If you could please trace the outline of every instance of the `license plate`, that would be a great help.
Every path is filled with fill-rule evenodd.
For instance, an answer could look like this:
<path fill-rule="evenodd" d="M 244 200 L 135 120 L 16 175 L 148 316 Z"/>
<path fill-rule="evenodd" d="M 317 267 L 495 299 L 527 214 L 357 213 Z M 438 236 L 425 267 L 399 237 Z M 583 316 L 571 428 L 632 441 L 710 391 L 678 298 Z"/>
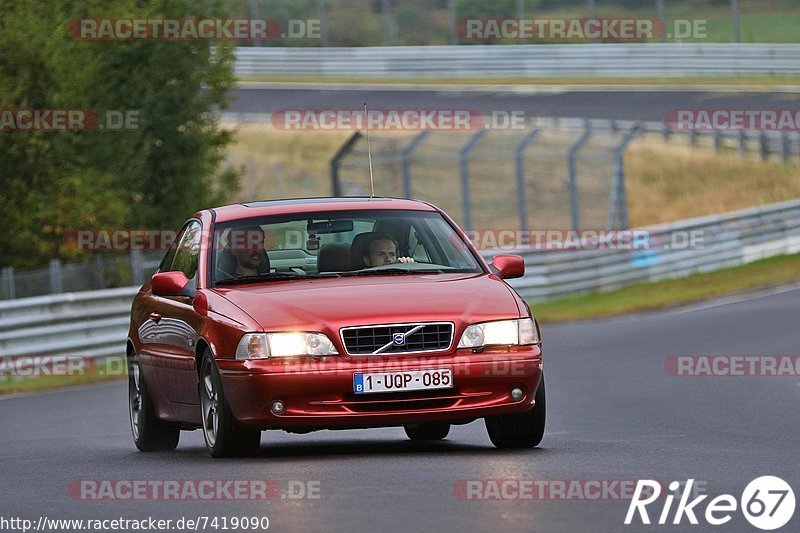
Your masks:
<path fill-rule="evenodd" d="M 366 373 L 354 373 L 353 385 L 355 393 L 400 392 L 418 390 L 449 389 L 453 387 L 452 368 L 398 372 Z"/>

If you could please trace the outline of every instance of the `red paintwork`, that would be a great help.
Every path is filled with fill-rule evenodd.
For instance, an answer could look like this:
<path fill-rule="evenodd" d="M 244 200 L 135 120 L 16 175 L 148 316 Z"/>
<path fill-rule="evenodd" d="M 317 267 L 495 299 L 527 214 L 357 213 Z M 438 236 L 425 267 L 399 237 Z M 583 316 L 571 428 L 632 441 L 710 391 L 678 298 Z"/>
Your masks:
<path fill-rule="evenodd" d="M 213 223 L 274 214 L 365 209 L 439 210 L 423 201 L 382 199 L 302 203 L 249 207 L 234 205 L 213 209 L 195 214 L 203 226 L 196 297 L 155 295 L 152 287 L 163 274 L 145 283 L 133 301 L 129 345 L 136 354 L 160 419 L 190 426 L 200 426 L 197 365 L 205 348 L 211 351 L 221 372 L 224 390 L 233 412 L 241 422 L 265 429 L 305 429 L 384 426 L 429 421 L 459 421 L 530 409 L 541 377 L 542 353 L 539 346 L 489 349 L 481 353 L 454 348 L 467 325 L 477 322 L 529 316 L 525 302 L 480 259 L 487 274 L 440 274 L 275 281 L 257 284 L 208 288 L 208 261 Z M 343 326 L 451 320 L 456 326 L 451 350 L 417 355 L 368 356 L 368 369 L 363 356 L 347 356 L 338 333 Z M 234 358 L 236 346 L 244 333 L 285 330 L 317 331 L 328 335 L 341 355 L 335 356 L 241 361 Z M 352 387 L 354 371 L 408 370 L 453 367 L 454 389 L 397 394 L 353 395 Z M 498 256 L 493 264 L 509 278 L 519 272 L 519 262 L 511 256 Z M 286 403 L 285 413 L 273 415 L 268 406 L 278 398 Z M 526 396 L 516 403 L 509 397 L 512 386 L 522 386 Z M 160 314 L 161 333 L 151 336 L 153 312 Z M 462 239 L 477 253 L 472 243 L 459 228 Z"/>
<path fill-rule="evenodd" d="M 494 257 L 491 263 L 498 271 L 501 277 L 505 279 L 510 279 L 522 277 L 525 271 L 525 266 L 524 259 L 520 256 L 516 255 L 502 254 Z"/>
<path fill-rule="evenodd" d="M 184 272 L 165 272 L 161 273 L 158 273 L 153 276 L 151 282 L 151 289 L 154 294 L 161 295 L 174 295 L 181 294 L 181 292 L 184 287 L 189 281 L 183 273 Z"/>

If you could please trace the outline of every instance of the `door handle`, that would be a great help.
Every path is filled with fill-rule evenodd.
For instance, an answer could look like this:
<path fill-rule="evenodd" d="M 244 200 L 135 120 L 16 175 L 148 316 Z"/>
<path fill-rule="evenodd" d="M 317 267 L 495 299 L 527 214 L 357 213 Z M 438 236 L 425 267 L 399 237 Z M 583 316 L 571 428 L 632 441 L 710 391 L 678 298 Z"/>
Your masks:
<path fill-rule="evenodd" d="M 149 316 L 150 316 L 151 320 L 152 320 L 156 323 L 157 323 L 161 320 L 162 316 L 160 313 L 156 312 L 151 312 Z"/>

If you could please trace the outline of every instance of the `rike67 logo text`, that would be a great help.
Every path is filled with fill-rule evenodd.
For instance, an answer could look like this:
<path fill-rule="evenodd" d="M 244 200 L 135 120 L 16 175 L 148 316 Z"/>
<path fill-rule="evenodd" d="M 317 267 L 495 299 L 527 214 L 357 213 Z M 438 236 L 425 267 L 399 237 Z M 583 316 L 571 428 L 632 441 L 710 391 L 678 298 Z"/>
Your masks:
<path fill-rule="evenodd" d="M 775 530 L 787 524 L 792 518 L 795 508 L 795 495 L 790 485 L 780 478 L 773 476 L 762 476 L 750 482 L 745 488 L 739 500 L 729 494 L 718 495 L 706 503 L 705 512 L 701 512 L 702 504 L 709 495 L 699 495 L 690 500 L 694 479 L 687 479 L 683 492 L 677 493 L 683 484 L 677 481 L 671 482 L 668 487 L 670 493 L 663 499 L 663 506 L 657 520 L 657 524 L 664 525 L 668 523 L 675 525 L 681 524 L 684 518 L 691 524 L 698 525 L 698 514 L 707 524 L 718 526 L 730 522 L 739 507 L 746 520 L 753 526 L 762 530 Z M 662 485 L 656 480 L 639 480 L 625 518 L 626 526 L 634 523 L 636 516 L 644 524 L 651 524 L 651 519 L 647 508 L 661 497 Z M 672 507 L 676 496 L 679 500 L 673 514 Z"/>

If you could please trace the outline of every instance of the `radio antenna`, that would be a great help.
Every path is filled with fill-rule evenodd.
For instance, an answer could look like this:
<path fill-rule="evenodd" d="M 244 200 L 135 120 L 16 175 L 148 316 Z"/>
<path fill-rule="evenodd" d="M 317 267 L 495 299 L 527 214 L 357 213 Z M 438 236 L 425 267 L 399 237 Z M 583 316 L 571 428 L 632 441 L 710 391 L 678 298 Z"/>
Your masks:
<path fill-rule="evenodd" d="M 374 184 L 372 162 L 371 153 L 370 138 L 368 122 L 369 122 L 368 116 L 367 105 L 365 101 L 364 106 L 365 125 L 368 148 L 368 153 L 369 171 L 371 190 L 371 194 L 370 199 L 374 198 Z"/>

